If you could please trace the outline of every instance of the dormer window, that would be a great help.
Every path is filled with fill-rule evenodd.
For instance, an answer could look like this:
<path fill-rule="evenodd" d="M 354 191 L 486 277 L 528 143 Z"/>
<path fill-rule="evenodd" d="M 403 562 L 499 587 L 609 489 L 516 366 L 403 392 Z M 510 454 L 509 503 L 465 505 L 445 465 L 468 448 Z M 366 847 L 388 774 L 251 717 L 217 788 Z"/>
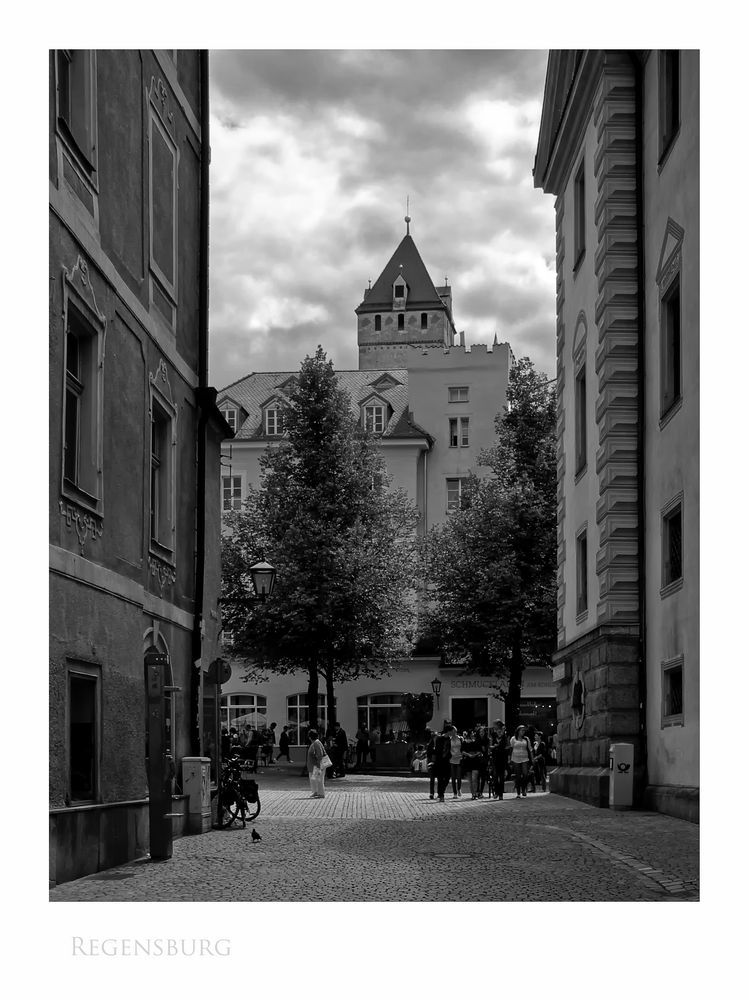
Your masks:
<path fill-rule="evenodd" d="M 397 298 L 405 298 L 405 286 L 402 284 L 396 284 L 394 291 L 394 296 Z"/>
<path fill-rule="evenodd" d="M 283 410 L 278 406 L 270 406 L 265 411 L 265 433 L 269 436 L 282 436 L 284 432 Z"/>
<path fill-rule="evenodd" d="M 395 279 L 393 286 L 393 309 L 405 309 L 408 292 L 407 284 L 402 276 Z"/>
<path fill-rule="evenodd" d="M 235 434 L 237 430 L 237 412 L 236 408 L 230 407 L 223 407 L 220 411 L 226 422 Z"/>
<path fill-rule="evenodd" d="M 364 406 L 364 421 L 365 429 L 371 433 L 383 433 L 386 425 L 386 419 L 385 406 L 382 404 L 375 403 Z"/>

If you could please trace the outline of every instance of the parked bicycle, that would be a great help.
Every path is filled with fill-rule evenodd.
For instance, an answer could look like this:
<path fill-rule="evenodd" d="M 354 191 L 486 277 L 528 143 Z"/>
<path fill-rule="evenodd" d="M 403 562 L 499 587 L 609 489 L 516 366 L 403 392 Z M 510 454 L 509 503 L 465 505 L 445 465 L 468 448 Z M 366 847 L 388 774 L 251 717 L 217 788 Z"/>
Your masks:
<path fill-rule="evenodd" d="M 221 774 L 217 791 L 218 797 L 218 826 L 223 829 L 229 828 L 236 822 L 241 820 L 243 829 L 248 821 L 253 821 L 259 814 L 261 807 L 258 783 L 248 776 L 253 772 L 253 761 L 235 757 L 222 762 Z"/>

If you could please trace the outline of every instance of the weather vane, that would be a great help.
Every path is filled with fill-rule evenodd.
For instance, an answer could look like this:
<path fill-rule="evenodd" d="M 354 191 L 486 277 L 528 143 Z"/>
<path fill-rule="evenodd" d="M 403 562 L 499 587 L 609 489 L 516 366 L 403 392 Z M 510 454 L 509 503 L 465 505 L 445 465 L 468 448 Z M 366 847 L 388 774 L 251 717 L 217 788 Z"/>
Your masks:
<path fill-rule="evenodd" d="M 407 196 L 407 204 L 405 220 L 407 227 L 407 235 L 411 234 L 410 233 L 410 223 L 411 219 L 409 213 L 409 196 Z"/>

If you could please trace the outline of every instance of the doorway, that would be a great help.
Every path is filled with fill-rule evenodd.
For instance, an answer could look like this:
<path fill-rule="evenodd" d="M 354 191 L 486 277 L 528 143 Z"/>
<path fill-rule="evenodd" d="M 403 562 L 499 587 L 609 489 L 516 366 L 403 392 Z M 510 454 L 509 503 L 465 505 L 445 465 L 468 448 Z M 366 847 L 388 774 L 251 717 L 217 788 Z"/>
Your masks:
<path fill-rule="evenodd" d="M 473 729 L 478 725 L 488 726 L 488 697 L 450 697 L 450 708 L 452 724 L 456 727 L 459 733 Z"/>

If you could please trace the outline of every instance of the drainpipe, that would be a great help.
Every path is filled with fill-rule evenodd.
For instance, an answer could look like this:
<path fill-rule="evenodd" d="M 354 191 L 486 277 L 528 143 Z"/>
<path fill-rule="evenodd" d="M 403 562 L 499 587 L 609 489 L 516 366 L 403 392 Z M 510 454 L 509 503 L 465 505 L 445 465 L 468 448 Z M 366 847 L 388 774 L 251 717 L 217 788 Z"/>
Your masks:
<path fill-rule="evenodd" d="M 647 651 L 645 561 L 646 523 L 645 452 L 645 351 L 646 323 L 645 302 L 644 189 L 643 138 L 643 64 L 636 52 L 629 52 L 634 74 L 635 100 L 635 120 L 637 263 L 638 348 L 637 437 L 637 501 L 638 523 L 638 588 L 639 634 L 638 684 L 639 694 L 639 728 L 641 759 L 640 773 L 642 780 L 641 793 L 648 784 L 647 761 Z"/>
<path fill-rule="evenodd" d="M 208 240 L 209 210 L 209 105 L 208 50 L 200 50 L 200 112 L 201 134 L 199 235 L 198 320 L 198 386 L 196 394 L 198 417 L 196 460 L 196 496 L 194 610 L 194 621 L 192 639 L 192 677 L 190 710 L 191 716 L 191 751 L 193 755 L 201 755 L 200 683 L 202 670 L 208 666 L 202 663 L 205 560 L 206 463 L 207 404 L 208 346 Z M 220 708 L 216 705 L 217 715 Z"/>

